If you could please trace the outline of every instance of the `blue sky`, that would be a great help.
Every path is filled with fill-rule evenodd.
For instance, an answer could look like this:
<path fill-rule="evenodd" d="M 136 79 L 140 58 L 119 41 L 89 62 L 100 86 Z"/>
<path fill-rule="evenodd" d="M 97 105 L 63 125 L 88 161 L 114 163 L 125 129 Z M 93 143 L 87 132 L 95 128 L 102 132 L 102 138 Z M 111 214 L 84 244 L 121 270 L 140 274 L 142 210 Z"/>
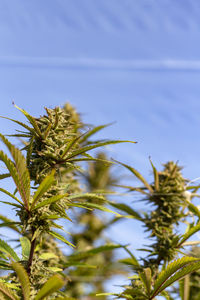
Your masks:
<path fill-rule="evenodd" d="M 168 160 L 178 160 L 184 167 L 184 175 L 192 179 L 200 176 L 199 165 L 200 89 L 200 2 L 196 0 L 165 0 L 161 1 L 149 0 L 57 0 L 13 1 L 0 0 L 0 93 L 1 115 L 23 119 L 19 112 L 12 105 L 12 101 L 36 116 L 44 113 L 43 106 L 52 107 L 64 104 L 67 100 L 82 113 L 85 122 L 97 125 L 117 121 L 112 127 L 105 129 L 104 137 L 126 139 L 138 141 L 137 145 L 129 144 L 111 147 L 111 156 L 137 168 L 148 178 L 150 174 L 149 154 L 157 167 Z M 133 249 L 137 248 L 135 242 L 140 235 L 141 230 L 138 225 L 137 237 L 127 220 L 123 225 L 112 229 L 112 233 L 121 242 L 131 242 Z M 14 125 L 0 118 L 1 133 L 11 133 L 14 129 Z"/>

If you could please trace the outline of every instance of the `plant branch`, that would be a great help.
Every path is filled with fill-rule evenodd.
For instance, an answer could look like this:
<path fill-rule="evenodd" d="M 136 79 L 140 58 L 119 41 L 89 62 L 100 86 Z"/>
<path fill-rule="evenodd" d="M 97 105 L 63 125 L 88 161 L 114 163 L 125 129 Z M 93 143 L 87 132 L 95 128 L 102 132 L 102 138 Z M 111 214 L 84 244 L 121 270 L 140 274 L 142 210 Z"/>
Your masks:
<path fill-rule="evenodd" d="M 27 270 L 28 275 L 30 275 L 32 263 L 33 262 L 33 258 L 36 242 L 36 238 L 32 240 L 31 243 L 31 247 L 28 261 Z M 35 232 L 35 230 L 32 230 L 32 238 Z"/>

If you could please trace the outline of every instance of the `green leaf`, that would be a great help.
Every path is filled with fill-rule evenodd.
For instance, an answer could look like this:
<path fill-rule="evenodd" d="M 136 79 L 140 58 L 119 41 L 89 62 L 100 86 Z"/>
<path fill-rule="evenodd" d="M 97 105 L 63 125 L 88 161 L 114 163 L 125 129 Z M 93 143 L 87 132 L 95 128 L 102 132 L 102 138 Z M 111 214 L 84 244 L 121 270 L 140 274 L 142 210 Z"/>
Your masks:
<path fill-rule="evenodd" d="M 54 178 L 55 170 L 53 170 L 50 175 L 46 176 L 44 180 L 41 183 L 37 189 L 33 197 L 32 203 L 31 206 L 31 210 L 33 210 L 36 203 L 44 194 L 46 192 L 47 192 L 54 182 L 55 181 Z"/>
<path fill-rule="evenodd" d="M 4 241 L 0 239 L 0 251 L 2 251 L 12 258 L 16 261 L 19 261 L 20 260 L 18 256 L 14 250 Z"/>
<path fill-rule="evenodd" d="M 81 203 L 81 202 L 79 203 L 75 202 L 73 203 L 67 203 L 67 206 L 78 207 L 84 208 L 87 209 L 96 209 L 107 212 L 112 213 L 118 216 L 118 217 L 122 217 L 123 216 L 113 211 L 102 205 L 101 205 L 94 203 L 89 203 L 91 202 L 85 203 Z"/>
<path fill-rule="evenodd" d="M 174 300 L 171 296 L 167 291 L 162 291 L 160 295 L 164 297 L 165 297 L 166 300 Z"/>
<path fill-rule="evenodd" d="M 29 144 L 26 148 L 26 153 L 27 151 L 26 158 L 26 163 L 28 167 L 30 163 L 30 160 L 33 148 L 34 137 L 31 137 Z"/>
<path fill-rule="evenodd" d="M 120 259 L 119 262 L 124 264 L 133 266 L 136 267 L 134 266 L 139 266 L 139 264 L 137 260 L 138 259 L 128 258 L 123 258 L 125 259 Z"/>
<path fill-rule="evenodd" d="M 52 125 L 49 121 L 49 123 L 43 135 L 43 136 L 44 139 L 45 141 L 48 136 L 52 126 Z"/>
<path fill-rule="evenodd" d="M 61 235 L 55 232 L 51 231 L 47 232 L 54 237 L 60 240 L 71 247 L 74 248 L 75 246 L 67 240 Z"/>
<path fill-rule="evenodd" d="M 7 282 L 6 280 L 1 278 L 0 281 L 2 283 L 3 283 L 9 288 L 17 290 L 21 290 L 20 289 L 16 284 Z"/>
<path fill-rule="evenodd" d="M 178 246 L 177 244 L 177 248 L 179 247 L 188 239 L 194 234 L 200 230 L 200 223 L 197 224 L 197 225 L 193 227 L 189 230 L 183 235 L 182 236 L 181 241 L 180 239 Z"/>
<path fill-rule="evenodd" d="M 11 177 L 10 173 L 5 173 L 7 174 L 0 174 L 0 179 L 2 179 L 6 178 Z"/>
<path fill-rule="evenodd" d="M 1 220 L 5 223 L 1 223 L 0 226 L 3 226 L 3 224 L 7 224 L 5 226 L 9 227 L 10 228 L 19 233 L 20 233 L 20 231 L 17 226 L 14 225 L 19 223 L 15 222 L 12 220 L 2 215 L 0 215 L 0 220 Z"/>
<path fill-rule="evenodd" d="M 76 194 L 68 196 L 67 200 L 68 199 L 69 200 L 82 199 L 86 199 L 99 200 L 103 202 L 105 202 L 106 199 L 103 196 L 95 194 L 96 193 L 79 193 L 81 194 Z"/>
<path fill-rule="evenodd" d="M 129 215 L 134 217 L 134 218 L 138 220 L 142 220 L 142 217 L 135 211 L 129 206 L 123 203 L 116 203 L 109 201 L 108 203 L 112 206 L 118 209 L 119 210 L 129 214 Z"/>
<path fill-rule="evenodd" d="M 63 270 L 63 269 L 56 267 L 48 267 L 46 268 L 52 272 L 62 272 Z"/>
<path fill-rule="evenodd" d="M 35 300 L 41 300 L 51 295 L 55 292 L 59 290 L 64 284 L 64 282 L 61 276 L 57 274 L 53 276 L 44 284 L 44 285 L 40 290 L 35 298 Z"/>
<path fill-rule="evenodd" d="M 66 193 L 67 194 L 58 195 L 51 197 L 50 198 L 45 200 L 38 204 L 32 209 L 34 210 L 40 208 L 44 206 L 49 205 L 56 202 L 65 197 L 69 195 Z"/>
<path fill-rule="evenodd" d="M 155 190 L 158 191 L 159 189 L 159 177 L 158 172 L 154 165 L 153 164 L 150 158 L 149 159 L 153 170 L 154 176 L 154 180 Z"/>
<path fill-rule="evenodd" d="M 12 266 L 13 268 L 17 274 L 19 280 L 21 284 L 22 291 L 24 299 L 25 300 L 30 300 L 30 284 L 29 280 L 28 275 L 24 268 L 21 264 L 14 262 L 13 261 Z"/>
<path fill-rule="evenodd" d="M 27 112 L 23 109 L 19 108 L 17 105 L 13 105 L 24 114 L 29 121 L 33 127 L 34 131 L 33 129 L 33 132 L 35 135 L 37 132 L 38 136 L 43 137 L 41 132 L 34 117 L 33 117 Z"/>
<path fill-rule="evenodd" d="M 13 203 L 5 201 L 0 201 L 0 203 L 2 203 L 12 206 L 16 207 L 20 209 L 22 208 L 22 206 L 15 203 Z"/>
<path fill-rule="evenodd" d="M 89 250 L 85 251 L 80 251 L 75 253 L 70 256 L 69 255 L 69 260 L 74 261 L 84 259 L 99 253 L 101 253 L 105 251 L 111 251 L 115 249 L 123 247 L 124 246 L 113 244 L 108 244 L 99 247 L 93 248 Z"/>
<path fill-rule="evenodd" d="M 6 194 L 15 200 L 23 206 L 23 202 L 22 202 L 15 196 L 6 190 L 2 188 L 0 188 L 0 191 Z"/>
<path fill-rule="evenodd" d="M 84 268 L 95 269 L 97 268 L 97 266 L 88 264 L 82 262 L 74 261 L 70 261 L 66 263 L 65 263 L 63 267 L 65 268 L 73 266 Z"/>
<path fill-rule="evenodd" d="M 171 278 L 174 273 L 186 266 L 192 263 L 197 262 L 200 264 L 198 258 L 188 257 L 183 257 L 181 258 L 176 260 L 169 264 L 166 269 L 163 270 L 158 276 L 154 286 L 154 291 L 153 289 L 152 295 L 156 296 L 159 293 L 157 292 L 161 292 L 161 287 L 166 283 L 169 278 Z M 177 279 L 178 281 L 181 277 Z M 186 274 L 184 276 L 188 274 L 186 272 Z"/>
<path fill-rule="evenodd" d="M 0 266 L 2 270 L 12 270 L 11 266 L 9 265 L 11 264 L 9 264 L 4 261 L 1 261 L 0 259 Z"/>
<path fill-rule="evenodd" d="M 45 260 L 54 259 L 59 257 L 57 256 L 53 253 L 45 252 L 47 253 L 42 253 L 39 257 L 40 259 Z"/>
<path fill-rule="evenodd" d="M 195 271 L 200 269 L 200 261 L 195 263 L 190 263 L 190 264 L 184 267 L 175 274 L 166 280 L 166 282 L 157 290 L 156 295 L 160 293 L 160 292 L 164 290 L 169 286 L 173 284 L 175 282 L 181 279 L 187 275 Z"/>
<path fill-rule="evenodd" d="M 65 141 L 67 142 L 67 145 L 64 150 L 61 156 L 62 158 L 66 156 L 65 155 L 70 151 L 70 148 L 71 150 L 73 146 L 75 146 L 80 139 L 82 135 L 80 136 L 76 137 L 70 140 Z"/>
<path fill-rule="evenodd" d="M 140 278 L 143 283 L 145 288 L 148 295 L 149 296 L 150 296 L 151 290 L 151 283 L 152 279 L 151 270 L 150 268 L 144 268 L 143 272 L 140 272 L 139 274 Z"/>
<path fill-rule="evenodd" d="M 35 133 L 34 129 L 26 125 L 26 124 L 16 120 L 6 117 L 0 116 L 0 117 L 11 121 L 14 122 L 23 127 L 32 133 L 35 134 Z"/>
<path fill-rule="evenodd" d="M 40 228 L 38 227 L 35 231 L 32 237 L 32 238 L 31 242 L 36 239 L 40 236 L 41 232 Z"/>
<path fill-rule="evenodd" d="M 144 178 L 137 170 L 130 166 L 122 163 L 118 161 L 114 160 L 114 161 L 118 162 L 118 163 L 126 168 L 130 171 L 140 180 L 149 191 L 151 193 L 153 193 L 153 189 L 152 188 Z"/>
<path fill-rule="evenodd" d="M 69 297 L 67 296 L 63 296 L 65 297 L 60 297 L 55 300 L 78 300 L 75 298 Z"/>
<path fill-rule="evenodd" d="M 86 133 L 83 137 L 80 142 L 81 142 L 81 144 L 86 141 L 87 141 L 87 139 L 99 131 L 113 124 L 114 123 L 108 123 L 110 124 L 100 125 L 95 127 Z"/>
<path fill-rule="evenodd" d="M 124 140 L 125 141 L 110 140 L 112 141 L 100 142 L 94 145 L 82 147 L 81 149 L 74 151 L 73 152 L 73 153 L 66 157 L 65 160 L 71 159 L 72 158 L 78 155 L 82 154 L 86 152 L 94 149 L 97 148 L 108 145 L 122 143 L 126 142 L 135 143 L 135 142 Z"/>
<path fill-rule="evenodd" d="M 149 195 L 149 193 L 145 192 L 144 187 L 134 187 L 125 185 L 113 184 L 113 186 L 118 187 L 124 188 L 129 190 L 130 192 L 133 191 L 140 192 L 140 193 L 145 195 Z"/>
<path fill-rule="evenodd" d="M 27 210 L 29 208 L 30 188 L 30 178 L 28 170 L 26 166 L 26 161 L 20 150 L 13 145 L 1 134 L 0 135 L 1 139 L 7 147 L 11 154 L 13 159 L 14 159 L 14 164 L 9 160 L 6 157 L 4 153 L 4 156 L 2 150 L 0 154 L 0 159 L 3 160 L 7 167 L 17 187 L 21 197 Z"/>
<path fill-rule="evenodd" d="M 200 219 L 200 211 L 193 203 L 189 203 L 188 206 L 189 211 L 193 213 L 195 215 Z"/>
<path fill-rule="evenodd" d="M 95 295 L 98 297 L 99 296 L 120 296 L 118 294 L 114 293 L 99 293 Z"/>
<path fill-rule="evenodd" d="M 15 294 L 13 292 L 10 288 L 6 286 L 7 285 L 1 282 L 0 283 L 0 292 L 6 297 L 8 297 L 5 299 L 12 300 L 20 300 L 18 296 Z"/>
<path fill-rule="evenodd" d="M 21 245 L 22 249 L 22 253 L 23 259 L 27 260 L 29 257 L 31 247 L 31 243 L 29 239 L 28 238 L 24 236 L 25 237 L 21 237 L 20 240 Z"/>

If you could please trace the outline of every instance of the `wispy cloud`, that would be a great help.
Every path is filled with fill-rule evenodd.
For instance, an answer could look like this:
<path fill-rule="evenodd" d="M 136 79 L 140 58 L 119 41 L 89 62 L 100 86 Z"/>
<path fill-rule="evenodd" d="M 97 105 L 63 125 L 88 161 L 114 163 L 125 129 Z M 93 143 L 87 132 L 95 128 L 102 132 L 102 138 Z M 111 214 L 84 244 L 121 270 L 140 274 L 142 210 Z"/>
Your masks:
<path fill-rule="evenodd" d="M 155 60 L 146 60 L 116 59 L 101 59 L 85 58 L 55 57 L 16 57 L 0 57 L 0 66 L 24 67 L 43 68 L 78 68 L 83 69 L 87 68 L 92 69 L 114 69 L 136 71 L 196 71 L 200 71 L 200 60 L 175 60 L 171 59 Z"/>

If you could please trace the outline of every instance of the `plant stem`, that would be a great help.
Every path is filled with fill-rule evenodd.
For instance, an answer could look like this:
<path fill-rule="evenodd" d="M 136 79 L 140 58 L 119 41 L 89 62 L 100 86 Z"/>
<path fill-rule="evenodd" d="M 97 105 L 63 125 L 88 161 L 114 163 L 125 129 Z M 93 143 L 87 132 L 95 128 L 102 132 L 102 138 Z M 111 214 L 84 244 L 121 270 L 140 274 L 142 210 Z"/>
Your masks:
<path fill-rule="evenodd" d="M 33 257 L 36 241 L 36 237 L 35 239 L 31 241 L 31 246 L 28 262 L 27 269 L 28 275 L 30 275 L 32 262 L 33 261 Z M 34 234 L 35 230 L 32 231 L 32 237 Z"/>

